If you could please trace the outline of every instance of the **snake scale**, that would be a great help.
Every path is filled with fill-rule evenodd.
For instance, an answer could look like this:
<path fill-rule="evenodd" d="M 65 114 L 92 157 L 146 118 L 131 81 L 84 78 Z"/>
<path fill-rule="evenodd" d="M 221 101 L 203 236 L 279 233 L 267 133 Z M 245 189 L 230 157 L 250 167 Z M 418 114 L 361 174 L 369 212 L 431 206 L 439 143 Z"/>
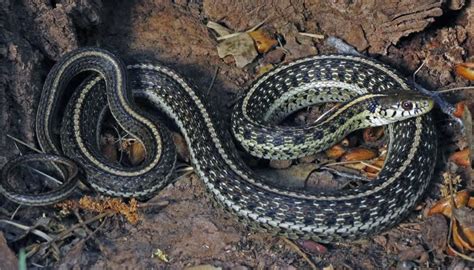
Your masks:
<path fill-rule="evenodd" d="M 348 55 L 324 55 L 305 58 L 285 64 L 265 74 L 253 82 L 246 95 L 236 107 L 231 120 L 231 131 L 241 147 L 256 157 L 279 159 L 291 159 L 323 150 L 336 143 L 351 131 L 369 126 L 388 124 L 389 149 L 384 167 L 376 179 L 357 188 L 316 193 L 288 190 L 271 186 L 249 169 L 237 154 L 236 147 L 228 131 L 219 126 L 215 115 L 198 92 L 177 73 L 161 65 L 145 63 L 126 66 L 113 53 L 97 48 L 82 48 L 67 54 L 51 70 L 45 82 L 37 115 L 36 131 L 40 146 L 47 154 L 44 159 L 68 163 L 57 156 L 66 156 L 77 164 L 86 175 L 88 184 L 103 194 L 125 197 L 146 197 L 166 186 L 171 180 L 177 154 L 170 139 L 170 133 L 160 119 L 166 117 L 173 121 L 186 140 L 194 169 L 215 201 L 248 225 L 276 234 L 294 238 L 309 238 L 323 242 L 357 238 L 378 232 L 400 221 L 415 204 L 427 187 L 433 171 L 437 148 L 433 120 L 427 112 L 434 106 L 431 99 L 416 93 L 400 75 L 385 65 L 367 58 Z M 109 161 L 101 154 L 97 139 L 106 104 L 119 125 L 145 145 L 145 159 L 139 166 L 127 167 Z M 64 189 L 38 195 L 26 195 L 18 192 L 9 184 L 10 172 L 19 162 L 30 161 L 27 155 L 8 163 L 2 172 L 1 192 L 7 197 L 22 204 L 39 205 L 56 202 L 67 195 Z M 325 102 L 343 102 L 336 111 L 315 124 L 302 127 L 292 127 L 277 125 L 286 116 L 306 106 Z M 73 94 L 62 114 L 60 104 L 65 94 L 73 92 L 68 87 L 71 80 L 84 73 L 89 74 Z M 160 117 L 140 108 L 137 103 L 138 98 L 165 115 Z M 65 182 L 63 186 L 74 187 L 74 178 Z M 37 160 L 41 155 L 34 155 L 31 159 Z"/>

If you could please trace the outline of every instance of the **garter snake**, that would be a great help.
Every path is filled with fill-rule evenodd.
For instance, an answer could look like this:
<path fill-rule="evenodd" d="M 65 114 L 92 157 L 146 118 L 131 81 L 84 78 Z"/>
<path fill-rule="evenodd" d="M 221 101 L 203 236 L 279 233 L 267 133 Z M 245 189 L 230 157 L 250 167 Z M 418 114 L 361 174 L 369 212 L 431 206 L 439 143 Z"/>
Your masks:
<path fill-rule="evenodd" d="M 214 200 L 245 223 L 274 234 L 284 235 L 291 238 L 311 238 L 318 241 L 330 241 L 356 238 L 380 231 L 396 223 L 411 209 L 427 187 L 434 167 L 436 151 L 436 136 L 431 116 L 427 113 L 433 106 L 432 100 L 416 93 L 401 76 L 385 65 L 363 57 L 347 55 L 326 55 L 304 58 L 281 66 L 263 75 L 252 84 L 232 115 L 231 130 L 240 145 L 253 155 L 264 158 L 283 159 L 294 158 L 326 148 L 343 137 L 350 131 L 370 125 L 388 125 L 389 149 L 384 167 L 376 179 L 358 188 L 313 194 L 308 192 L 286 190 L 268 185 L 242 162 L 227 131 L 219 127 L 213 114 L 197 91 L 172 69 L 156 64 L 137 64 L 126 66 L 110 52 L 97 48 L 84 48 L 69 53 L 54 66 L 46 79 L 37 114 L 37 136 L 40 145 L 45 152 L 66 156 L 78 163 L 87 176 L 87 182 L 95 189 L 105 194 L 125 197 L 146 196 L 162 188 L 169 182 L 176 155 L 167 130 L 153 115 L 140 109 L 133 98 L 142 98 L 173 120 L 184 136 L 189 147 L 192 164 Z M 140 166 L 130 168 L 108 161 L 101 154 L 96 141 L 98 122 L 107 103 L 118 124 L 144 144 L 146 149 L 145 160 Z M 344 102 L 341 108 L 318 124 L 302 127 L 289 127 L 274 125 L 287 115 L 305 106 L 328 101 Z M 72 96 L 60 120 L 58 115 L 61 97 L 70 91 L 68 85 L 72 78 L 86 71 L 96 74 L 85 79 Z M 5 184 L 6 179 L 2 179 L 1 192 L 11 199 L 27 204 L 41 204 L 42 201 L 28 201 Z M 8 173 L 4 169 L 3 178 L 8 178 Z M 60 135 L 53 132 L 60 128 Z"/>

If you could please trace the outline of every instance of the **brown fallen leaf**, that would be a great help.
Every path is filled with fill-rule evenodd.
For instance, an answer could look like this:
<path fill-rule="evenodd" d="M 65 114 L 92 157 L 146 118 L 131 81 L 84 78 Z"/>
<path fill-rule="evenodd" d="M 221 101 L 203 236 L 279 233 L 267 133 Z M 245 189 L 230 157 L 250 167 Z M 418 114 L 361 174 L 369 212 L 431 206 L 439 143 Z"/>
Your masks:
<path fill-rule="evenodd" d="M 452 236 L 453 242 L 457 248 L 461 250 L 464 254 L 465 250 L 468 250 L 473 251 L 474 247 L 471 242 L 464 234 L 463 230 L 455 219 L 453 219 L 452 222 Z"/>
<path fill-rule="evenodd" d="M 269 167 L 276 169 L 285 169 L 291 166 L 292 164 L 292 160 L 270 160 L 269 163 Z"/>
<path fill-rule="evenodd" d="M 135 166 L 141 163 L 145 158 L 145 149 L 143 145 L 143 144 L 136 140 L 132 142 L 129 147 L 129 157 L 131 164 Z"/>
<path fill-rule="evenodd" d="M 453 113 L 454 116 L 458 118 L 461 118 L 463 116 L 465 109 L 465 103 L 466 102 L 462 101 L 455 104 L 455 111 Z"/>
<path fill-rule="evenodd" d="M 360 148 L 354 148 L 350 150 L 342 156 L 341 160 L 344 161 L 352 161 L 365 160 L 369 160 L 374 158 L 378 155 L 377 154 L 376 152 L 370 149 L 364 148 L 358 147 Z"/>
<path fill-rule="evenodd" d="M 440 213 L 449 218 L 451 218 L 452 214 L 451 198 L 449 196 L 440 200 L 435 204 L 432 206 L 428 212 L 428 216 L 435 215 L 433 214 Z M 457 192 L 454 196 L 454 201 L 455 207 L 460 208 L 458 207 L 466 206 L 469 200 L 470 195 L 468 191 L 466 190 L 465 190 Z"/>
<path fill-rule="evenodd" d="M 379 173 L 382 168 L 385 162 L 385 156 L 379 156 L 378 158 L 371 162 L 370 163 L 372 166 L 367 166 L 365 169 L 366 172 L 374 174 Z M 372 167 L 373 165 L 375 167 Z"/>
<path fill-rule="evenodd" d="M 467 207 L 463 206 L 458 208 L 453 209 L 453 215 L 456 219 L 462 226 L 464 228 L 469 229 L 474 232 L 474 209 Z"/>
<path fill-rule="evenodd" d="M 93 212 L 103 213 L 107 211 L 111 211 L 117 214 L 122 214 L 131 224 L 135 224 L 139 221 L 138 208 L 138 203 L 136 199 L 132 198 L 128 203 L 129 204 L 123 202 L 122 199 L 116 198 L 109 198 L 107 197 L 99 199 L 87 196 L 83 196 L 79 201 L 75 200 L 66 200 L 59 203 L 54 206 L 61 208 L 61 211 L 67 212 L 71 209 L 80 209 L 87 210 Z"/>
<path fill-rule="evenodd" d="M 145 149 L 142 143 L 135 139 L 123 139 L 121 142 L 121 151 L 122 151 L 127 154 L 129 160 L 131 165 L 135 166 L 141 163 L 145 158 Z"/>
<path fill-rule="evenodd" d="M 259 29 L 248 33 L 249 34 L 255 42 L 257 49 L 258 52 L 263 54 L 267 52 L 278 45 L 278 41 L 274 38 L 273 38 L 269 32 L 261 29 Z"/>
<path fill-rule="evenodd" d="M 455 69 L 456 73 L 466 79 L 470 80 L 474 80 L 474 62 L 466 62 L 468 63 L 463 63 L 456 65 Z"/>
<path fill-rule="evenodd" d="M 449 160 L 453 161 L 456 165 L 466 168 L 470 167 L 470 150 L 469 148 L 465 148 L 465 149 L 456 152 L 452 154 L 449 158 Z"/>
<path fill-rule="evenodd" d="M 223 58 L 229 55 L 233 55 L 237 67 L 241 68 L 245 66 L 250 63 L 257 57 L 258 53 L 255 47 L 253 40 L 248 33 L 240 33 L 240 34 L 229 38 L 225 40 L 218 44 L 217 49 L 219 57 Z"/>
<path fill-rule="evenodd" d="M 248 32 L 239 32 L 231 34 L 231 30 L 223 26 L 209 20 L 207 27 L 212 29 L 217 32 L 219 36 L 218 40 L 222 40 L 217 47 L 218 54 L 220 58 L 224 58 L 229 55 L 233 55 L 237 67 L 241 68 L 252 62 L 258 55 L 257 49 L 256 49 L 254 41 Z"/>
<path fill-rule="evenodd" d="M 318 243 L 311 240 L 300 240 L 302 241 L 298 241 L 298 243 L 304 250 L 313 254 L 314 255 L 320 255 L 324 254 L 328 252 L 327 248 L 323 245 Z"/>
<path fill-rule="evenodd" d="M 327 157 L 331 159 L 336 159 L 340 157 L 346 152 L 344 148 L 339 144 L 337 144 L 325 151 Z"/>
<path fill-rule="evenodd" d="M 19 269 L 18 266 L 18 260 L 16 257 L 14 252 L 8 247 L 7 242 L 3 235 L 3 231 L 0 231 L 0 255 L 1 269 Z"/>
<path fill-rule="evenodd" d="M 347 167 L 360 171 L 364 171 L 367 166 L 367 165 L 362 162 L 356 162 L 352 163 L 348 163 L 343 165 L 346 167 Z"/>
<path fill-rule="evenodd" d="M 470 197 L 468 201 L 467 206 L 471 208 L 474 208 L 474 197 Z"/>
<path fill-rule="evenodd" d="M 259 66 L 256 71 L 256 75 L 257 77 L 262 75 L 266 73 L 272 69 L 273 69 L 274 66 L 271 64 L 267 64 L 265 65 Z"/>

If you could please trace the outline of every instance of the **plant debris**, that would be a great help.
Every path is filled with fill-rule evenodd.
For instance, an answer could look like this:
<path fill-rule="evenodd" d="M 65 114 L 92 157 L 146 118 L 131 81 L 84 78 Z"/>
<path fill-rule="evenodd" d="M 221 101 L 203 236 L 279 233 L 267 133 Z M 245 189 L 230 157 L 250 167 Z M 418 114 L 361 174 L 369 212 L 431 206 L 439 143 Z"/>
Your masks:
<path fill-rule="evenodd" d="M 61 208 L 61 211 L 67 213 L 74 209 L 79 209 L 86 210 L 92 212 L 101 213 L 110 212 L 124 216 L 130 224 L 135 224 L 139 221 L 138 208 L 138 203 L 133 197 L 128 204 L 124 203 L 121 199 L 117 198 L 108 198 L 98 199 L 92 198 L 88 196 L 83 196 L 79 201 L 73 200 L 67 200 L 57 204 L 55 206 Z"/>
<path fill-rule="evenodd" d="M 463 63 L 456 65 L 455 70 L 458 75 L 468 80 L 474 81 L 474 62 L 466 62 L 468 63 Z"/>

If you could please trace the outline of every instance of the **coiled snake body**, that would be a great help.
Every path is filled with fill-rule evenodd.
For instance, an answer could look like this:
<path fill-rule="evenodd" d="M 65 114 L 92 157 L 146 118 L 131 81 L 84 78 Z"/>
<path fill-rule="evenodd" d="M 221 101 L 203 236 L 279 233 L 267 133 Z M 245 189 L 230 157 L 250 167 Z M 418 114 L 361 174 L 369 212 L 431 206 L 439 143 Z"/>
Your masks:
<path fill-rule="evenodd" d="M 361 57 L 345 55 L 316 56 L 295 61 L 267 73 L 252 84 L 247 95 L 237 107 L 232 117 L 232 132 L 241 145 L 253 155 L 265 158 L 290 159 L 317 152 L 334 144 L 352 130 L 372 125 L 388 124 L 389 150 L 384 167 L 376 179 L 358 188 L 314 194 L 277 188 L 268 185 L 242 162 L 226 132 L 221 129 L 200 96 L 184 79 L 169 68 L 152 64 L 138 64 L 125 67 L 117 57 L 103 49 L 85 48 L 69 53 L 54 66 L 45 83 L 37 115 L 37 136 L 42 149 L 49 153 L 66 156 L 78 163 L 87 175 L 87 180 L 93 188 L 108 195 L 125 197 L 146 196 L 162 188 L 170 181 L 176 155 L 167 130 L 154 116 L 139 109 L 133 96 L 144 99 L 172 119 L 183 134 L 189 147 L 192 164 L 214 200 L 248 224 L 275 234 L 285 235 L 292 238 L 310 238 L 320 241 L 351 239 L 377 232 L 398 222 L 414 205 L 428 185 L 435 164 L 436 141 L 432 118 L 426 113 L 434 106 L 430 99 L 415 93 L 405 81 L 391 69 L 380 63 Z M 110 110 L 119 125 L 143 143 L 146 149 L 145 161 L 137 167 L 129 168 L 111 162 L 102 157 L 97 142 L 97 120 L 102 118 L 105 104 L 109 105 Z M 328 101 L 345 102 L 336 112 L 315 125 L 304 127 L 286 127 L 273 125 L 289 114 L 305 106 Z M 67 195 L 64 189 L 34 197 L 17 193 L 6 181 L 15 162 L 29 160 L 22 157 L 6 165 L 3 171 L 0 191 L 9 198 L 23 204 L 39 205 L 54 202 Z M 61 135 L 57 136 L 52 131 L 56 125 L 60 101 L 71 79 L 85 71 L 94 71 L 95 75 L 87 78 L 73 95 L 65 110 L 61 126 Z M 69 182 L 63 186 L 75 186 Z"/>

